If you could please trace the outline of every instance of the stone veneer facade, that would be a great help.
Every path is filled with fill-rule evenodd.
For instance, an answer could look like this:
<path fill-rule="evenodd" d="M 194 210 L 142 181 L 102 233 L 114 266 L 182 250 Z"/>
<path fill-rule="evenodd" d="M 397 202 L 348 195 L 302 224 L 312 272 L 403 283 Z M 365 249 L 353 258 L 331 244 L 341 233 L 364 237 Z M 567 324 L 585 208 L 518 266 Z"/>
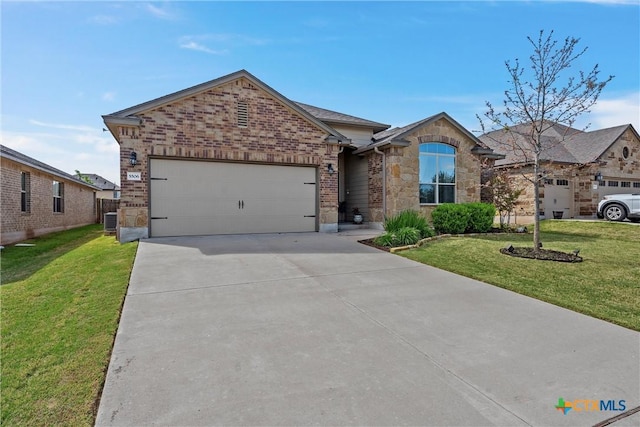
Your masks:
<path fill-rule="evenodd" d="M 121 207 L 119 211 L 119 240 L 125 241 L 148 237 L 149 223 L 149 192 L 148 175 L 150 158 L 165 158 L 287 165 L 312 165 L 318 168 L 318 227 L 320 231 L 337 231 L 338 214 L 337 185 L 337 175 L 327 174 L 327 164 L 338 164 L 338 148 L 324 142 L 328 134 L 313 123 L 242 76 L 235 80 L 161 106 L 134 115 L 142 120 L 139 126 L 117 125 L 117 139 L 120 144 L 121 182 Z M 238 118 L 238 102 L 246 103 L 248 110 L 248 125 L 240 128 Z M 127 172 L 141 172 L 142 181 L 127 181 Z M 132 150 L 137 153 L 137 165 L 131 166 L 128 159 Z"/>
<path fill-rule="evenodd" d="M 640 141 L 631 129 L 627 129 L 598 159 L 594 164 L 580 165 L 553 163 L 543 163 L 542 168 L 550 179 L 567 179 L 574 199 L 569 201 L 570 207 L 570 217 L 595 218 L 598 203 L 604 195 L 612 192 L 627 193 L 640 193 L 640 188 L 633 188 L 633 182 L 640 182 Z M 532 178 L 532 167 L 526 168 L 511 168 L 509 172 L 514 188 L 522 188 L 523 192 L 517 202 L 513 216 L 517 223 L 531 223 L 535 212 L 533 186 L 525 177 Z M 597 172 L 602 174 L 604 181 L 628 181 L 632 183 L 630 188 L 616 187 L 603 187 L 594 179 Z M 545 186 L 541 183 L 540 190 L 541 209 L 545 207 Z M 624 158 L 622 152 L 625 146 L 629 151 L 628 158 Z"/>
<path fill-rule="evenodd" d="M 419 199 L 419 147 L 420 143 L 437 142 L 448 144 L 456 148 L 456 203 L 480 202 L 480 180 L 482 160 L 471 151 L 477 144 L 445 118 L 440 119 L 419 128 L 409 135 L 403 138 L 412 144 L 406 147 L 396 146 L 387 146 L 380 150 L 384 152 L 384 160 L 382 155 L 369 151 L 369 205 L 371 221 L 379 223 L 383 222 L 385 216 L 391 216 L 407 209 L 419 210 L 429 219 L 432 211 L 437 205 L 421 205 Z M 386 183 L 382 183 L 383 178 L 382 167 L 384 161 L 385 169 Z M 386 194 L 386 204 L 384 208 L 382 199 L 383 187 Z"/>

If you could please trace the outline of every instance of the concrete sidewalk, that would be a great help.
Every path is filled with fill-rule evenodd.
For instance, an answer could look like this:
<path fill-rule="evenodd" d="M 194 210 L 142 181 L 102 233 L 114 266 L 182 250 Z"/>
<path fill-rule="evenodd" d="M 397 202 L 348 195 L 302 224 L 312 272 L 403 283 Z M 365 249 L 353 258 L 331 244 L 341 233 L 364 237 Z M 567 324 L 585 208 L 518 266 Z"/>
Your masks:
<path fill-rule="evenodd" d="M 97 418 L 97 425 L 501 425 L 591 425 L 620 413 L 615 411 L 570 411 L 565 415 L 554 407 L 560 399 L 624 400 L 627 410 L 640 405 L 640 337 L 639 333 L 358 244 L 353 235 L 299 234 L 192 237 L 148 239 L 140 243 Z M 638 413 L 613 425 L 640 425 Z"/>

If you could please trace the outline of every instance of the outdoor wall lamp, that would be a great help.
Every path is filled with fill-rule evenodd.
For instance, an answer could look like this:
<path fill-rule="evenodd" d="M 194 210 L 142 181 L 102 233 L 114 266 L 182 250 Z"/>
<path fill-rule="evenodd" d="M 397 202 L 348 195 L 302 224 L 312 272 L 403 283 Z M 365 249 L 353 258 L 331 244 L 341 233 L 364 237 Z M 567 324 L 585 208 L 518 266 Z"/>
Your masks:
<path fill-rule="evenodd" d="M 594 177 L 596 181 L 601 182 L 602 180 L 602 174 L 599 172 L 597 172 Z"/>
<path fill-rule="evenodd" d="M 332 175 L 336 172 L 334 168 L 333 169 L 333 164 L 331 163 L 329 163 L 327 169 L 328 173 L 331 175 Z"/>
<path fill-rule="evenodd" d="M 134 166 L 137 164 L 137 153 L 134 151 L 132 151 L 130 155 L 130 156 L 129 160 L 131 165 Z"/>

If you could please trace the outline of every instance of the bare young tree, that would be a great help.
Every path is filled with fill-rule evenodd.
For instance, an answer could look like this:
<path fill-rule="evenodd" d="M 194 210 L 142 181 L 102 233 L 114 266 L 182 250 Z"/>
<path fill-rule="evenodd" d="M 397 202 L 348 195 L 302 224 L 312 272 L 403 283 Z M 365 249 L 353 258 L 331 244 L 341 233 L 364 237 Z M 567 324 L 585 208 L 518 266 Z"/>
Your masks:
<path fill-rule="evenodd" d="M 501 142 L 518 158 L 521 165 L 528 165 L 533 168 L 533 174 L 524 175 L 534 188 L 535 207 L 534 222 L 534 250 L 541 248 L 539 208 L 540 204 L 539 188 L 544 176 L 541 166 L 541 156 L 546 150 L 551 150 L 570 136 L 576 119 L 583 113 L 588 113 L 597 100 L 605 85 L 612 80 L 614 76 L 598 81 L 600 71 L 597 64 L 587 73 L 580 71 L 576 74 L 569 74 L 569 70 L 576 60 L 586 52 L 587 48 L 576 50 L 579 39 L 568 36 L 561 45 L 553 37 L 553 30 L 546 37 L 542 29 L 537 39 L 527 38 L 533 48 L 533 52 L 526 67 L 521 65 L 519 60 L 504 62 L 510 78 L 502 109 L 495 109 L 490 102 L 485 103 L 488 109 L 484 114 L 487 124 L 478 116 L 483 132 L 500 130 L 502 134 Z M 558 139 L 545 138 L 543 134 L 558 124 L 565 126 L 565 134 Z"/>

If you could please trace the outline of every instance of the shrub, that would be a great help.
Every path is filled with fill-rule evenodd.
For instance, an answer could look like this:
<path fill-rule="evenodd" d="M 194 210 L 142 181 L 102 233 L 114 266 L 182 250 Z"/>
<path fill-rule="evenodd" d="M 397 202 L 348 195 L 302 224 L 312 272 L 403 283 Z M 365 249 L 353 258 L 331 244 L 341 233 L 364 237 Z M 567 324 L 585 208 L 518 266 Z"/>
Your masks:
<path fill-rule="evenodd" d="M 417 228 L 409 227 L 403 227 L 393 232 L 387 232 L 374 239 L 374 243 L 381 246 L 391 247 L 398 246 L 403 246 L 416 244 L 420 239 L 420 232 Z"/>
<path fill-rule="evenodd" d="M 403 227 L 396 232 L 396 240 L 397 244 L 401 246 L 412 245 L 416 244 L 420 240 L 421 236 L 420 232 L 417 228 L 409 227 Z"/>
<path fill-rule="evenodd" d="M 444 234 L 448 233 L 453 234 L 457 234 L 464 233 L 469 222 L 470 216 L 470 210 L 463 204 L 458 204 L 448 203 L 437 206 L 432 212 L 432 219 L 435 230 L 439 233 Z"/>
<path fill-rule="evenodd" d="M 385 231 L 392 233 L 396 233 L 401 229 L 406 227 L 417 229 L 419 232 L 419 238 L 431 237 L 435 234 L 433 230 L 429 225 L 425 217 L 424 217 L 418 212 L 414 210 L 405 210 L 392 217 L 385 218 L 384 227 Z"/>
<path fill-rule="evenodd" d="M 395 238 L 395 237 L 394 233 L 388 232 L 385 233 L 379 236 L 374 239 L 374 243 L 380 246 L 390 247 L 394 246 Z"/>
<path fill-rule="evenodd" d="M 486 233 L 492 228 L 496 212 L 496 209 L 494 205 L 486 203 L 469 203 L 464 205 L 469 211 L 469 221 L 467 225 L 466 232 L 475 233 Z"/>

